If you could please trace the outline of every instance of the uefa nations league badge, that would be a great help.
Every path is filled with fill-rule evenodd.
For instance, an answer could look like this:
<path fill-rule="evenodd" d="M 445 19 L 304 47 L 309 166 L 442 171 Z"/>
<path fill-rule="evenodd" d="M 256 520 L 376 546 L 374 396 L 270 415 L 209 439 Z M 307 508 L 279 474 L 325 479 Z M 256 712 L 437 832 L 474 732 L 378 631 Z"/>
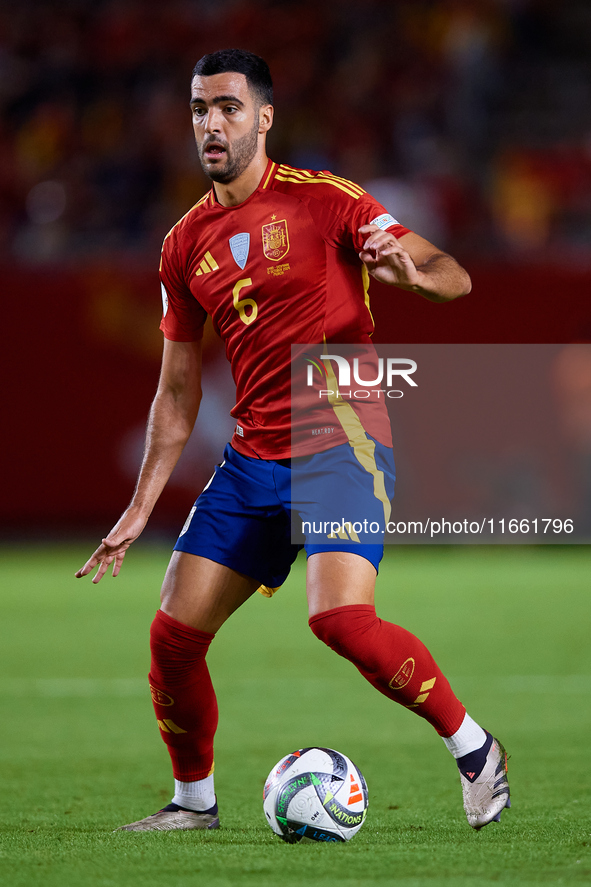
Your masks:
<path fill-rule="evenodd" d="M 229 243 L 232 254 L 235 261 L 241 270 L 244 270 L 247 260 L 249 251 L 250 239 L 250 234 L 245 232 L 234 235 L 234 236 L 229 239 Z"/>

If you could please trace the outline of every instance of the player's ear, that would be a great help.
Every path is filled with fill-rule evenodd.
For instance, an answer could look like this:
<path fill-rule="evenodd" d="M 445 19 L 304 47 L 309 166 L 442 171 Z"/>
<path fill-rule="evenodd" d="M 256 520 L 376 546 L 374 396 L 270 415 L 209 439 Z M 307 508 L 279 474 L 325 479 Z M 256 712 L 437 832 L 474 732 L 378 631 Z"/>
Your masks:
<path fill-rule="evenodd" d="M 259 109 L 259 133 L 266 133 L 271 127 L 273 122 L 274 110 L 273 105 L 262 105 Z"/>

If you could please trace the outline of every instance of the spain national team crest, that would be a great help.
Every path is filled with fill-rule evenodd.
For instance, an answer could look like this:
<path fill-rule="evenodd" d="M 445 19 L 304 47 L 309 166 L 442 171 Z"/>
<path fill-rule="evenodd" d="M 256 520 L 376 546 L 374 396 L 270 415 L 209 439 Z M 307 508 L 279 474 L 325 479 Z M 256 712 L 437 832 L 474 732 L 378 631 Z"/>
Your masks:
<path fill-rule="evenodd" d="M 281 220 L 262 226 L 262 232 L 263 252 L 266 258 L 276 262 L 280 260 L 289 252 L 289 238 L 287 224 L 286 220 Z"/>

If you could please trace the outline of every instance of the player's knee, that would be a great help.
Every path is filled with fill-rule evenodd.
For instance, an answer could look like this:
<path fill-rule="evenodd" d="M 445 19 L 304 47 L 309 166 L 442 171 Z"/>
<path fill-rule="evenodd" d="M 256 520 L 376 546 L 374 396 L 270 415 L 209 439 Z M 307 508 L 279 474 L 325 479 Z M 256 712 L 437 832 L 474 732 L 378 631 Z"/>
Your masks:
<path fill-rule="evenodd" d="M 315 636 L 340 655 L 356 664 L 367 661 L 368 652 L 371 648 L 373 635 L 379 628 L 379 620 L 373 607 L 368 605 L 361 606 L 345 606 L 317 614 L 309 619 L 309 625 Z"/>
<path fill-rule="evenodd" d="M 152 658 L 152 673 L 156 670 L 160 672 L 170 680 L 183 683 L 194 671 L 195 667 L 204 660 L 210 644 L 214 635 L 194 629 L 181 623 L 165 614 L 162 610 L 158 610 L 151 626 L 150 633 L 150 646 Z"/>

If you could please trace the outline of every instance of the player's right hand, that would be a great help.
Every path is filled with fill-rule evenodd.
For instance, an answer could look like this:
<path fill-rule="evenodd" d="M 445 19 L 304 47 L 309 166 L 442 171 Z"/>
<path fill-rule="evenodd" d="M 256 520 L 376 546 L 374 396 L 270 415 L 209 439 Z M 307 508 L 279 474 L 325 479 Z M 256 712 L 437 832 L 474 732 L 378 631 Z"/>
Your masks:
<path fill-rule="evenodd" d="M 113 564 L 112 576 L 116 577 L 120 571 L 125 554 L 129 547 L 142 532 L 147 522 L 147 517 L 139 514 L 136 508 L 131 506 L 124 513 L 108 535 L 103 539 L 101 544 L 82 568 L 75 573 L 76 579 L 88 575 L 98 564 L 98 569 L 92 580 L 93 584 L 98 583 L 106 573 L 110 565 Z"/>

